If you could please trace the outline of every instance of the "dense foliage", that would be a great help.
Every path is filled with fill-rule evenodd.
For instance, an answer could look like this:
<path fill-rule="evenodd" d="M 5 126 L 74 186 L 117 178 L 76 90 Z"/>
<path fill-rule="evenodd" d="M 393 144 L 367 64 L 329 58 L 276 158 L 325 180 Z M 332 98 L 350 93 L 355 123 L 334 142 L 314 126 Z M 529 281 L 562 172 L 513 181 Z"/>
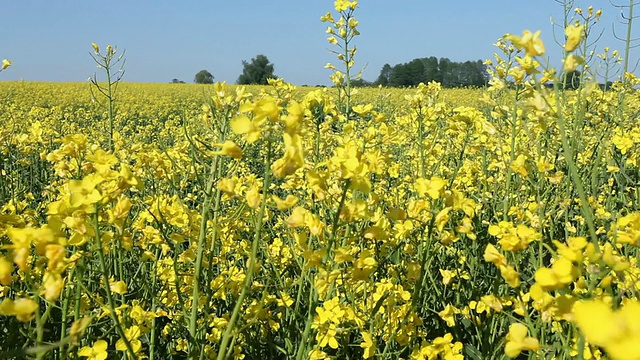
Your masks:
<path fill-rule="evenodd" d="M 379 85 L 397 87 L 416 86 L 421 83 L 427 83 L 433 81 L 439 82 L 445 87 L 481 87 L 486 85 L 489 77 L 485 64 L 480 60 L 475 61 L 455 62 L 443 57 L 439 60 L 435 57 L 415 59 L 407 63 L 399 64 L 392 67 L 388 64 L 384 65 L 375 84 Z"/>

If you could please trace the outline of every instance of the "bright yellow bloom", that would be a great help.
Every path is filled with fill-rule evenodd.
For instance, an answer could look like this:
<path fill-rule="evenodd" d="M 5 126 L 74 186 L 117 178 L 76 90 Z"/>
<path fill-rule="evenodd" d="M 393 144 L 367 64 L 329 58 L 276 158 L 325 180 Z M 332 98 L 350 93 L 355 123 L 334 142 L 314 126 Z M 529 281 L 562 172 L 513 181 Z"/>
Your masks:
<path fill-rule="evenodd" d="M 519 286 L 520 284 L 520 278 L 518 273 L 515 269 L 514 267 L 501 265 L 499 268 L 501 275 L 508 285 L 515 288 Z"/>
<path fill-rule="evenodd" d="M 0 256 L 0 285 L 2 285 L 6 286 L 10 285 L 12 280 L 13 264 L 9 261 L 3 256 Z"/>
<path fill-rule="evenodd" d="M 12 63 L 10 60 L 4 59 L 2 61 L 1 70 L 4 70 L 13 64 Z"/>
<path fill-rule="evenodd" d="M 108 345 L 106 341 L 102 340 L 97 340 L 92 347 L 85 346 L 78 351 L 78 356 L 86 357 L 90 360 L 106 360 L 108 355 L 107 350 Z"/>
<path fill-rule="evenodd" d="M 418 193 L 421 197 L 428 195 L 433 199 L 438 199 L 443 192 L 444 188 L 447 184 L 447 181 L 439 177 L 433 177 L 428 180 L 421 178 L 416 179 L 414 187 Z"/>
<path fill-rule="evenodd" d="M 332 16 L 331 12 L 328 12 L 319 19 L 323 22 L 328 22 L 333 23 L 335 22 L 333 17 Z"/>
<path fill-rule="evenodd" d="M 110 154 L 101 149 L 97 149 L 94 153 L 87 155 L 86 159 L 91 162 L 93 167 L 100 173 L 105 173 L 109 171 L 113 165 L 117 164 L 118 160 L 117 157 L 112 154 Z"/>
<path fill-rule="evenodd" d="M 241 134 L 245 136 L 245 140 L 249 143 L 253 143 L 257 141 L 261 138 L 261 127 L 262 123 L 259 121 L 250 119 L 245 115 L 239 115 L 231 120 L 230 125 L 233 132 L 237 134 Z"/>
<path fill-rule="evenodd" d="M 134 352 L 134 353 L 138 353 L 142 346 L 141 342 L 138 338 L 142 335 L 141 331 L 140 326 L 134 325 L 126 330 L 125 329 L 124 334 L 126 338 L 130 343 Z M 116 343 L 116 350 L 123 351 L 127 351 L 127 348 L 124 339 L 119 339 Z"/>
<path fill-rule="evenodd" d="M 121 280 L 119 281 L 110 281 L 109 286 L 111 291 L 117 294 L 123 295 L 123 294 L 127 293 L 127 286 L 125 282 Z"/>
<path fill-rule="evenodd" d="M 339 324 L 342 320 L 343 316 L 345 315 L 345 311 L 341 308 L 338 297 L 333 297 L 333 298 L 324 302 L 322 307 L 316 307 L 317 318 L 313 321 L 322 324 L 329 322 L 331 322 L 334 324 Z"/>
<path fill-rule="evenodd" d="M 450 270 L 447 270 L 439 269 L 439 271 L 442 276 L 442 281 L 445 286 L 450 284 L 452 280 L 456 277 L 457 273 Z"/>
<path fill-rule="evenodd" d="M 261 205 L 262 197 L 260 194 L 260 189 L 256 186 L 254 186 L 248 190 L 245 197 L 246 197 L 247 203 L 249 207 L 253 209 L 257 209 Z"/>
<path fill-rule="evenodd" d="M 367 359 L 373 357 L 375 354 L 375 344 L 372 339 L 371 334 L 368 332 L 362 332 L 363 341 L 360 345 L 360 347 L 364 349 L 363 359 Z"/>
<path fill-rule="evenodd" d="M 73 207 L 79 207 L 96 203 L 102 200 L 102 196 L 96 188 L 97 185 L 104 181 L 103 177 L 97 174 L 91 174 L 80 180 L 70 180 L 68 185 L 70 193 L 70 205 Z"/>
<path fill-rule="evenodd" d="M 563 68 L 565 72 L 570 72 L 576 69 L 577 67 L 585 62 L 584 60 L 585 59 L 580 56 L 574 54 L 570 54 L 565 58 Z"/>
<path fill-rule="evenodd" d="M 496 265 L 497 266 L 502 265 L 506 265 L 506 260 L 505 256 L 500 253 L 497 249 L 496 247 L 489 243 L 485 249 L 484 254 L 483 256 L 485 261 L 490 262 Z"/>
<path fill-rule="evenodd" d="M 236 159 L 241 159 L 242 157 L 242 151 L 236 143 L 228 140 L 221 144 L 214 144 L 214 146 L 219 147 L 221 147 L 221 150 L 213 153 L 215 155 L 221 155 L 230 156 Z"/>
<path fill-rule="evenodd" d="M 505 346 L 505 354 L 509 357 L 513 358 L 518 356 L 522 351 L 537 351 L 539 348 L 539 344 L 538 340 L 532 337 L 527 337 L 528 330 L 526 326 L 519 323 L 515 323 L 510 326 L 509 331 L 506 337 L 507 342 Z"/>
<path fill-rule="evenodd" d="M 358 2 L 357 1 L 337 0 L 334 3 L 334 7 L 336 11 L 340 12 L 344 11 L 348 9 L 354 10 L 356 7 Z"/>
<path fill-rule="evenodd" d="M 438 313 L 439 317 L 445 321 L 447 326 L 452 327 L 456 326 L 455 318 L 455 314 L 459 312 L 459 310 L 455 307 L 449 304 L 447 304 L 443 310 Z"/>
<path fill-rule="evenodd" d="M 539 56 L 544 55 L 546 51 L 544 44 L 540 38 L 540 30 L 532 33 L 526 29 L 523 33 L 522 37 L 510 34 L 505 35 L 504 39 L 511 41 L 516 48 L 520 49 L 524 49 L 527 56 Z"/>
<path fill-rule="evenodd" d="M 29 298 L 19 298 L 14 301 L 10 299 L 5 298 L 0 305 L 0 315 L 11 316 L 15 316 L 19 321 L 24 322 L 29 322 L 34 318 L 38 305 L 35 301 Z"/>
<path fill-rule="evenodd" d="M 608 355 L 613 359 L 640 359 L 640 348 L 636 345 L 640 343 L 640 327 L 637 320 L 640 318 L 640 303 L 637 301 L 631 301 L 625 304 L 617 311 L 613 311 L 609 305 L 600 300 L 589 300 L 576 303 L 573 308 L 574 314 L 574 320 L 586 338 L 589 343 L 600 346 L 605 349 Z"/>
<path fill-rule="evenodd" d="M 292 195 L 287 195 L 287 196 L 284 200 L 274 195 L 273 194 L 272 198 L 275 203 L 278 210 L 283 211 L 292 207 L 298 202 L 298 198 Z"/>
<path fill-rule="evenodd" d="M 46 300 L 50 301 L 54 301 L 58 299 L 64 286 L 64 281 L 61 275 L 56 273 L 46 272 L 44 276 L 43 287 L 43 291 L 41 292 L 44 296 Z"/>
<path fill-rule="evenodd" d="M 581 42 L 584 31 L 584 25 L 577 26 L 573 25 L 569 25 L 565 30 L 565 34 L 567 39 L 565 46 L 565 51 L 570 52 L 574 51 Z"/>

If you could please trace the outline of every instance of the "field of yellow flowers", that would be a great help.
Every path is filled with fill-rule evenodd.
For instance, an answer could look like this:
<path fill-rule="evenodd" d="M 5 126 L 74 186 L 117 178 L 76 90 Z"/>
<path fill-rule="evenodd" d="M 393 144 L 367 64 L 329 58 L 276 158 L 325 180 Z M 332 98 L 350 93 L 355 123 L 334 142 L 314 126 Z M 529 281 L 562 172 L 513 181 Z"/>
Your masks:
<path fill-rule="evenodd" d="M 352 89 L 349 84 L 355 51 L 349 43 L 357 34 L 356 1 L 340 1 L 321 19 L 329 24 L 330 43 L 339 46 L 345 70 L 333 72 L 334 88 L 297 88 L 279 79 L 261 87 L 121 84 L 113 94 L 109 83 L 69 84 L 3 82 L 0 88 L 0 358 L 79 359 L 486 359 L 517 358 L 640 359 L 640 320 L 638 249 L 640 242 L 640 96 L 635 89 L 640 81 L 629 73 L 605 92 L 587 80 L 577 91 L 560 90 L 560 75 L 539 62 L 546 50 L 537 32 L 506 36 L 497 43 L 500 52 L 489 64 L 493 78 L 488 89 L 443 90 L 436 82 L 410 89 Z M 565 69 L 581 65 L 588 25 L 600 15 L 591 9 L 579 14 L 584 21 L 567 26 Z M 117 56 L 115 48 L 94 46 L 96 56 Z M 555 87 L 541 86 L 551 79 Z"/>

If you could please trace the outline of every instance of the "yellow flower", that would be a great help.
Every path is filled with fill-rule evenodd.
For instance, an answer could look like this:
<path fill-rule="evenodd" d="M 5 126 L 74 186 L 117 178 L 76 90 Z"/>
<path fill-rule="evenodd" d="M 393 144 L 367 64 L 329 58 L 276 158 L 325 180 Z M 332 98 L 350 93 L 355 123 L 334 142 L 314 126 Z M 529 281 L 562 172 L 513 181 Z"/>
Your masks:
<path fill-rule="evenodd" d="M 574 54 L 570 54 L 565 58 L 564 63 L 564 71 L 566 72 L 570 72 L 576 69 L 577 67 L 585 62 L 584 60 L 585 59 L 580 56 Z"/>
<path fill-rule="evenodd" d="M 38 304 L 33 300 L 29 298 L 19 298 L 14 301 L 9 299 L 4 299 L 0 305 L 0 315 L 11 316 L 15 316 L 19 321 L 23 322 L 27 322 L 31 321 L 34 317 L 35 312 L 38 308 Z"/>
<path fill-rule="evenodd" d="M 346 312 L 341 308 L 338 297 L 333 297 L 333 298 L 324 302 L 322 307 L 316 307 L 317 316 L 314 320 L 314 323 L 323 324 L 329 322 L 335 324 L 339 324 Z"/>
<path fill-rule="evenodd" d="M 257 186 L 253 187 L 247 191 L 246 196 L 245 195 L 247 202 L 248 206 L 253 209 L 257 209 L 260 205 L 262 200 L 259 189 Z"/>
<path fill-rule="evenodd" d="M 337 333 L 337 329 L 335 324 L 331 323 L 325 331 L 319 331 L 316 335 L 316 341 L 318 341 L 318 346 L 322 347 L 326 347 L 327 345 L 333 349 L 336 349 L 340 346 L 336 338 Z"/>
<path fill-rule="evenodd" d="M 315 349 L 309 352 L 309 359 L 312 360 L 318 360 L 329 359 L 329 355 L 327 354 L 323 351 L 319 349 Z"/>
<path fill-rule="evenodd" d="M 527 167 L 526 162 L 526 156 L 521 154 L 511 163 L 510 168 L 514 171 L 521 175 L 523 177 L 527 177 L 528 175 Z"/>
<path fill-rule="evenodd" d="M 420 196 L 429 195 L 433 199 L 438 199 L 442 193 L 444 188 L 447 183 L 444 179 L 437 177 L 433 177 L 429 180 L 418 178 L 415 183 L 414 187 Z"/>
<path fill-rule="evenodd" d="M 514 288 L 519 286 L 520 284 L 520 280 L 518 272 L 511 266 L 507 266 L 501 265 L 499 269 L 503 278 L 507 283 L 509 285 Z"/>
<path fill-rule="evenodd" d="M 81 319 L 77 320 L 73 322 L 69 331 L 69 336 L 75 338 L 74 343 L 77 344 L 77 342 L 91 322 L 92 318 L 88 316 Z"/>
<path fill-rule="evenodd" d="M 261 138 L 261 122 L 254 119 L 254 120 L 249 119 L 246 115 L 239 115 L 231 120 L 230 125 L 233 132 L 237 134 L 241 134 L 245 136 L 245 140 L 249 143 L 253 143 L 257 141 Z"/>
<path fill-rule="evenodd" d="M 539 348 L 539 344 L 538 340 L 532 337 L 527 336 L 528 328 L 524 325 L 519 323 L 515 323 L 510 326 L 509 331 L 506 337 L 507 342 L 505 346 L 505 354 L 509 357 L 513 358 L 518 356 L 522 351 L 537 351 Z"/>
<path fill-rule="evenodd" d="M 332 16 L 331 12 L 327 12 L 327 13 L 319 19 L 323 22 L 331 22 L 331 23 L 335 22 L 333 17 Z"/>
<path fill-rule="evenodd" d="M 54 301 L 59 298 L 61 292 L 64 287 L 64 281 L 60 274 L 54 273 L 46 272 L 44 276 L 43 290 L 42 293 L 48 301 Z"/>
<path fill-rule="evenodd" d="M 364 349 L 363 359 L 367 359 L 373 357 L 375 354 L 375 345 L 369 332 L 362 332 L 363 341 L 360 345 L 360 347 Z"/>
<path fill-rule="evenodd" d="M 631 301 L 624 304 L 618 311 L 613 311 L 608 304 L 600 300 L 579 301 L 574 306 L 574 321 L 582 332 L 589 343 L 603 347 L 612 359 L 640 359 L 640 349 L 637 345 L 640 341 L 640 328 L 637 321 L 640 316 L 640 303 L 637 301 Z"/>
<path fill-rule="evenodd" d="M 290 208 L 296 204 L 298 200 L 298 198 L 292 195 L 287 195 L 286 199 L 281 199 L 273 194 L 272 198 L 275 203 L 278 210 L 283 211 Z"/>
<path fill-rule="evenodd" d="M 455 316 L 454 316 L 458 311 L 458 309 L 453 306 L 449 304 L 447 305 L 446 305 L 444 309 L 438 313 L 439 317 L 445 321 L 447 326 L 452 327 L 454 327 L 456 323 L 455 322 Z"/>
<path fill-rule="evenodd" d="M 506 265 L 506 260 L 505 256 L 500 253 L 497 249 L 496 247 L 489 243 L 485 249 L 484 254 L 483 256 L 485 261 L 490 262 L 498 266 L 502 264 Z"/>
<path fill-rule="evenodd" d="M 354 10 L 356 7 L 358 2 L 357 1 L 337 0 L 334 3 L 334 7 L 336 11 L 340 12 L 344 11 L 348 9 Z"/>
<path fill-rule="evenodd" d="M 93 153 L 87 156 L 86 159 L 91 162 L 94 168 L 100 173 L 104 173 L 109 171 L 113 165 L 115 165 L 119 160 L 113 155 L 108 153 L 101 149 L 98 149 Z"/>
<path fill-rule="evenodd" d="M 97 43 L 94 42 L 91 44 L 93 49 L 95 53 L 99 53 L 99 47 Z"/>
<path fill-rule="evenodd" d="M 457 273 L 450 271 L 452 270 L 447 270 L 439 269 L 440 274 L 442 275 L 443 279 L 442 281 L 445 286 L 451 283 L 451 281 L 455 278 L 456 274 Z"/>
<path fill-rule="evenodd" d="M 124 334 L 126 338 L 130 343 L 134 352 L 134 353 L 138 353 L 141 348 L 142 344 L 138 339 L 141 335 L 141 330 L 138 325 L 133 325 L 133 326 L 125 330 Z M 124 339 L 119 339 L 116 343 L 116 350 L 121 351 L 127 351 L 127 348 Z"/>
<path fill-rule="evenodd" d="M 3 58 L 2 63 L 1 70 L 4 70 L 13 64 L 12 63 L 10 60 L 4 59 Z"/>
<path fill-rule="evenodd" d="M 546 51 L 544 44 L 540 38 L 540 30 L 532 33 L 526 29 L 523 33 L 522 37 L 510 34 L 505 35 L 504 39 L 511 41 L 516 48 L 520 49 L 524 48 L 526 56 L 537 56 L 544 55 Z"/>
<path fill-rule="evenodd" d="M 228 140 L 221 144 L 214 144 L 214 146 L 219 147 L 221 147 L 221 150 L 213 153 L 215 155 L 221 155 L 230 156 L 236 159 L 241 159 L 242 157 L 242 151 L 235 142 Z"/>
<path fill-rule="evenodd" d="M 68 185 L 70 194 L 70 205 L 73 207 L 80 207 L 84 205 L 90 205 L 102 200 L 102 196 L 96 188 L 97 185 L 101 183 L 104 179 L 103 177 L 97 174 L 89 174 L 81 180 L 70 180 Z"/>
<path fill-rule="evenodd" d="M 10 285 L 12 280 L 13 264 L 4 257 L 0 255 L 0 284 L 5 286 L 9 286 Z"/>
<path fill-rule="evenodd" d="M 231 178 L 222 178 L 224 179 L 220 179 L 217 186 L 219 190 L 220 190 L 229 196 L 234 196 L 235 194 L 236 180 Z"/>
<path fill-rule="evenodd" d="M 577 26 L 573 25 L 569 25 L 565 30 L 565 34 L 567 39 L 565 46 L 565 51 L 570 52 L 574 51 L 580 43 L 584 32 L 584 25 Z"/>
<path fill-rule="evenodd" d="M 297 134 L 290 134 L 286 132 L 283 134 L 284 140 L 285 152 L 283 157 L 277 160 L 272 164 L 271 169 L 273 173 L 276 177 L 281 178 L 294 174 L 296 170 L 304 165 L 304 156 L 301 136 Z"/>
<path fill-rule="evenodd" d="M 108 355 L 107 350 L 108 345 L 106 341 L 102 340 L 99 340 L 94 343 L 92 347 L 85 346 L 78 351 L 78 356 L 86 357 L 90 360 L 106 360 Z"/>
<path fill-rule="evenodd" d="M 125 282 L 121 280 L 119 281 L 110 281 L 109 286 L 111 291 L 120 295 L 127 293 L 127 286 Z"/>

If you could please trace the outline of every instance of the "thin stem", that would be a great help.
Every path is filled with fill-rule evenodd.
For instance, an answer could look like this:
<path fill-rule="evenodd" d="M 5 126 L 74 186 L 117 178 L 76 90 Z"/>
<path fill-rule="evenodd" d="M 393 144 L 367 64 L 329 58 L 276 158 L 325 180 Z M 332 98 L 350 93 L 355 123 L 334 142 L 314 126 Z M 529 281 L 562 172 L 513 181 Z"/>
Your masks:
<path fill-rule="evenodd" d="M 98 211 L 97 209 L 93 216 L 95 224 L 96 240 L 96 251 L 98 256 L 102 275 L 109 307 L 109 314 L 114 324 L 119 337 L 122 339 L 132 359 L 138 359 L 129 340 L 125 335 L 120 322 L 116 313 L 115 303 L 110 289 L 108 269 L 106 263 L 103 251 L 101 236 L 98 219 Z"/>
<path fill-rule="evenodd" d="M 269 190 L 271 173 L 270 168 L 272 148 L 271 140 L 267 143 L 267 155 L 264 164 L 264 174 L 262 196 L 262 201 L 258 216 L 254 237 L 252 244 L 250 257 L 248 263 L 246 277 L 241 292 L 235 305 L 230 319 L 225 330 L 218 353 L 217 360 L 224 360 L 226 349 L 231 339 L 231 334 L 234 328 L 240 312 L 244 299 L 253 280 L 254 271 L 257 261 L 257 254 L 262 233 L 262 229 L 267 200 L 267 194 Z"/>

